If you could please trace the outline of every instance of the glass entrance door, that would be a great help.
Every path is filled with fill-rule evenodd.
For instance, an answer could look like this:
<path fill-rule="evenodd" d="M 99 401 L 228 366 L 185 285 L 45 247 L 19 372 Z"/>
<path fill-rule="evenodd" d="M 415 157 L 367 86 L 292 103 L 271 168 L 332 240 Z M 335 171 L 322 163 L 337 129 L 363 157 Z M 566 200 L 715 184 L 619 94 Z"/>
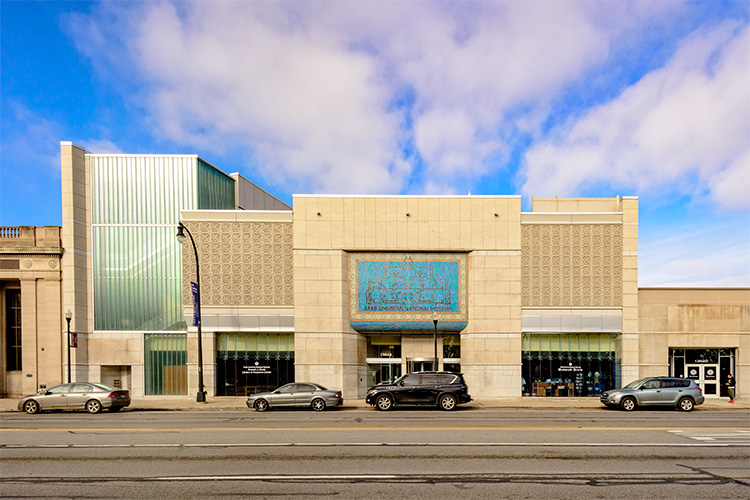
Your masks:
<path fill-rule="evenodd" d="M 687 377 L 696 381 L 703 391 L 704 396 L 708 398 L 719 398 L 719 388 L 718 381 L 719 366 L 716 364 L 711 364 L 707 365 L 686 365 Z"/>

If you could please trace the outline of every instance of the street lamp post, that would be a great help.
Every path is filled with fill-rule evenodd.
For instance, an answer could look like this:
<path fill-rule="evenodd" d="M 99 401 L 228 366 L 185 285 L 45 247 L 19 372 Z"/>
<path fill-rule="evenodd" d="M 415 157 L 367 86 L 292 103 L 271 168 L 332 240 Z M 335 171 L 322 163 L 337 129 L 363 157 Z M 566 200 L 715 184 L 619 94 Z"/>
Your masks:
<path fill-rule="evenodd" d="M 437 332 L 438 316 L 436 310 L 433 314 L 434 334 L 434 370 L 438 372 L 438 365 L 437 336 Z"/>
<path fill-rule="evenodd" d="M 67 382 L 71 384 L 71 344 L 70 337 L 71 339 L 70 325 L 72 317 L 72 313 L 70 309 L 66 309 L 65 314 L 67 325 L 67 356 L 68 360 L 67 375 Z"/>
<path fill-rule="evenodd" d="M 201 310 L 200 293 L 200 278 L 198 252 L 192 235 L 188 229 L 180 222 L 178 224 L 178 231 L 176 237 L 179 243 L 183 243 L 185 239 L 184 232 L 187 232 L 194 250 L 196 265 L 196 283 L 197 287 L 196 300 L 196 304 L 197 312 L 196 316 L 198 340 L 198 385 L 197 402 L 206 402 L 206 393 L 204 389 L 203 374 L 202 347 Z"/>

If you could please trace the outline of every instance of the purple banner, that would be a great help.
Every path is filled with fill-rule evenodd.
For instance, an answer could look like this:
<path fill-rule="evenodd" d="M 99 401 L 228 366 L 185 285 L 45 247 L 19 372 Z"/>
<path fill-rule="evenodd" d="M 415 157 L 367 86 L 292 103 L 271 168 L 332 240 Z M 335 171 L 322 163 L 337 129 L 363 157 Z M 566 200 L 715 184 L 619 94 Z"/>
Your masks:
<path fill-rule="evenodd" d="M 197 283 L 193 282 L 190 282 L 193 299 L 193 326 L 198 326 L 199 322 L 199 308 L 198 304 L 199 300 L 199 292 Z"/>

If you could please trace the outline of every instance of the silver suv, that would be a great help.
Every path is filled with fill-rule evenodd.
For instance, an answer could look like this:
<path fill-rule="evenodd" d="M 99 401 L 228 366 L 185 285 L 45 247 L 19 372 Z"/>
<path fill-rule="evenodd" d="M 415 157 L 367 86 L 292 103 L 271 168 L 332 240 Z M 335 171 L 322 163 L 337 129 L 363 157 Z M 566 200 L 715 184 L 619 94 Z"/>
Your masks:
<path fill-rule="evenodd" d="M 683 411 L 691 411 L 695 406 L 704 403 L 704 397 L 701 389 L 694 380 L 681 378 L 657 377 L 652 377 L 634 381 L 622 388 L 605 391 L 600 398 L 601 403 L 609 407 L 618 407 L 626 411 L 631 411 L 640 406 L 665 406 L 676 407 Z"/>

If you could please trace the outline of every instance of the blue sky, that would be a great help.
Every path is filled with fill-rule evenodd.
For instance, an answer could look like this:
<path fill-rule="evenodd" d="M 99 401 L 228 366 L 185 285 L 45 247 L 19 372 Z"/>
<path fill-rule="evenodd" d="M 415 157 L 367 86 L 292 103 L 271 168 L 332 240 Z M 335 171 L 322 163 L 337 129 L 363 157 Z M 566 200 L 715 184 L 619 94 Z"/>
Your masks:
<path fill-rule="evenodd" d="M 750 286 L 750 1 L 648 1 L 344 2 L 330 1 L 238 2 L 40 2 L 0 1 L 0 225 L 61 225 L 59 141 L 72 141 L 92 152 L 153 153 L 195 153 L 227 172 L 238 171 L 289 203 L 292 193 L 415 194 L 521 194 L 527 211 L 532 197 L 637 195 L 640 199 L 639 260 L 640 286 Z"/>

